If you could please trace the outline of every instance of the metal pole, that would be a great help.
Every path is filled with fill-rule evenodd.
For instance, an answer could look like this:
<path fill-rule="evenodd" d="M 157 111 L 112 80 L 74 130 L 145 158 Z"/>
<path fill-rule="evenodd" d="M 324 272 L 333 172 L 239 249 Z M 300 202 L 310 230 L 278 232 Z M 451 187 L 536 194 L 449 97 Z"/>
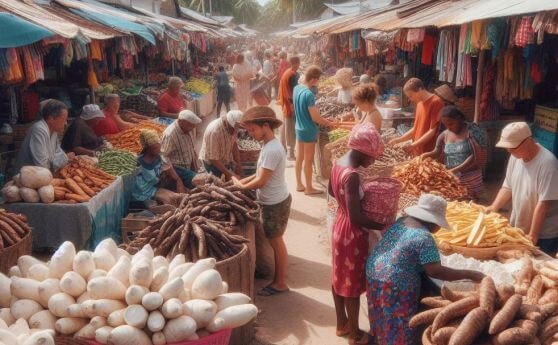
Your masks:
<path fill-rule="evenodd" d="M 293 0 L 293 24 L 296 23 L 296 0 Z"/>
<path fill-rule="evenodd" d="M 212 0 L 209 0 L 209 13 L 211 17 L 212 14 Z"/>
<path fill-rule="evenodd" d="M 477 69 L 477 77 L 475 95 L 475 101 L 474 122 L 477 123 L 479 122 L 480 114 L 480 103 L 482 90 L 483 78 L 483 72 L 485 64 L 486 56 L 486 50 L 481 50 L 479 53 L 479 57 Z"/>

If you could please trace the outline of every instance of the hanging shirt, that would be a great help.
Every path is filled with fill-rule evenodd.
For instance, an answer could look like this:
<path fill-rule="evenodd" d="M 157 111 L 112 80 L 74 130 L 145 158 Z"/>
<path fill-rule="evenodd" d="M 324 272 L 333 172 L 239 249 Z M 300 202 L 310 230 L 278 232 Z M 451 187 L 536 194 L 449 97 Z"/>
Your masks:
<path fill-rule="evenodd" d="M 26 135 L 21 148 L 17 157 L 16 166 L 16 171 L 20 171 L 21 167 L 28 165 L 44 167 L 54 172 L 68 163 L 68 158 L 60 146 L 57 133 L 51 133 L 47 124 L 44 120 L 39 120 L 30 127 Z"/>
<path fill-rule="evenodd" d="M 421 59 L 421 63 L 428 66 L 432 65 L 433 58 L 434 52 L 436 45 L 436 39 L 435 37 L 430 35 L 426 35 L 424 38 Z"/>
<path fill-rule="evenodd" d="M 441 111 L 444 106 L 444 103 L 441 98 L 436 95 L 433 95 L 423 102 L 418 102 L 416 109 L 416 114 L 414 126 L 414 133 L 413 142 L 417 141 L 425 135 L 430 129 L 439 128 Z M 436 135 L 434 135 L 431 140 L 417 147 L 415 154 L 419 155 L 423 153 L 432 151 L 434 149 L 436 141 Z"/>
<path fill-rule="evenodd" d="M 526 231 L 530 230 L 535 208 L 539 201 L 549 201 L 550 204 L 547 210 L 546 217 L 541 228 L 539 238 L 542 239 L 549 239 L 558 237 L 558 161 L 550 151 L 539 145 L 540 151 L 534 159 L 528 162 L 516 158 L 512 155 L 509 160 L 503 187 L 512 191 L 512 211 L 510 219 L 512 226 L 518 227 Z"/>

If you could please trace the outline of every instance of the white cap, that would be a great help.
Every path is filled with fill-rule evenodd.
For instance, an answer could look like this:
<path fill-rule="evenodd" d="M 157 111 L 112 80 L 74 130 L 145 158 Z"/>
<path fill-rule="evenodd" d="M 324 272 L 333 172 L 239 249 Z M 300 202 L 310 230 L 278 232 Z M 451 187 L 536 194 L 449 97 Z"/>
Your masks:
<path fill-rule="evenodd" d="M 513 149 L 519 147 L 523 141 L 532 136 L 531 130 L 526 122 L 515 122 L 509 124 L 503 128 L 500 139 L 496 145 L 496 147 L 509 149 Z"/>
<path fill-rule="evenodd" d="M 196 125 L 201 123 L 202 121 L 197 115 L 190 110 L 184 110 L 180 112 L 178 116 L 178 120 L 183 120 L 187 121 L 192 124 Z"/>
<path fill-rule="evenodd" d="M 435 224 L 441 227 L 449 230 L 450 228 L 446 218 L 447 201 L 441 197 L 431 194 L 422 194 L 419 199 L 418 204 L 407 208 L 404 210 L 407 215 L 426 222 Z"/>
<path fill-rule="evenodd" d="M 231 127 L 235 127 L 238 122 L 240 122 L 243 116 L 243 112 L 239 110 L 230 110 L 226 115 L 226 120 L 229 124 Z"/>
<path fill-rule="evenodd" d="M 83 106 L 82 110 L 81 115 L 80 114 L 81 119 L 88 121 L 97 118 L 103 118 L 105 117 L 99 106 L 95 104 L 88 104 Z"/>

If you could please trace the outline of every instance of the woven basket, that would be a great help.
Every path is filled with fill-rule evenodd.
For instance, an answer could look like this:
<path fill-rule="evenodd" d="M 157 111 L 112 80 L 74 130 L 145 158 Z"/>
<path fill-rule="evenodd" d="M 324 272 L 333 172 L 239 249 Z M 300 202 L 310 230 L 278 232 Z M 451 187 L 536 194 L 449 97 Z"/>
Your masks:
<path fill-rule="evenodd" d="M 16 244 L 6 248 L 0 252 L 0 272 L 7 274 L 11 267 L 17 264 L 17 261 L 20 256 L 32 254 L 32 236 L 30 231 L 21 241 Z"/>
<path fill-rule="evenodd" d="M 167 344 L 169 345 L 228 345 L 231 336 L 232 330 L 230 329 L 226 329 L 202 338 L 198 340 L 182 342 L 172 343 Z M 93 340 L 86 341 L 68 337 L 55 337 L 55 345 L 101 345 L 101 344 Z M 58 338 L 65 338 L 61 340 L 63 342 L 58 342 Z"/>
<path fill-rule="evenodd" d="M 391 178 L 380 178 L 367 182 L 364 186 L 364 197 L 361 202 L 363 212 L 372 220 L 382 224 L 389 224 L 395 221 L 397 214 L 400 194 L 403 186 L 399 181 Z"/>
<path fill-rule="evenodd" d="M 239 159 L 241 163 L 253 163 L 258 161 L 261 150 L 245 150 L 239 149 Z"/>
<path fill-rule="evenodd" d="M 536 255 L 538 251 L 537 248 L 524 245 L 520 244 L 505 244 L 500 246 L 494 247 L 480 248 L 476 248 L 457 246 L 445 243 L 442 243 L 438 245 L 440 251 L 445 255 L 449 255 L 457 253 L 462 255 L 466 257 L 469 257 L 481 260 L 489 260 L 493 259 L 497 256 L 497 252 L 504 250 L 516 250 L 529 251 L 535 255 Z"/>
<path fill-rule="evenodd" d="M 54 339 L 55 345 L 90 345 L 91 343 L 95 343 L 97 342 L 85 340 L 83 339 L 65 336 L 55 336 Z"/>

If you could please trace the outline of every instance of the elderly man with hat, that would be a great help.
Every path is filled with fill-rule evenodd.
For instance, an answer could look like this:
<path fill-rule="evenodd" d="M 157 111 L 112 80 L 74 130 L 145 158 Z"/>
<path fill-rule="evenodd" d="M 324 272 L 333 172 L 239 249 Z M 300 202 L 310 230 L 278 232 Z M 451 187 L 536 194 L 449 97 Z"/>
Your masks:
<path fill-rule="evenodd" d="M 275 273 L 274 280 L 261 291 L 258 295 L 267 296 L 272 296 L 289 290 L 286 281 L 286 275 L 288 255 L 283 236 L 286 230 L 290 213 L 292 198 L 289 192 L 285 178 L 286 154 L 281 142 L 275 136 L 275 130 L 282 125 L 282 121 L 278 120 L 274 111 L 266 106 L 256 106 L 247 110 L 242 119 L 242 123 L 249 133 L 255 140 L 265 142 L 258 161 L 256 174 L 241 180 L 233 177 L 234 183 L 244 189 L 257 190 L 258 199 L 262 206 L 262 222 L 264 231 L 275 253 Z"/>
<path fill-rule="evenodd" d="M 370 254 L 366 264 L 367 296 L 370 319 L 371 333 L 376 337 L 376 344 L 416 344 L 417 330 L 409 326 L 410 319 L 418 312 L 421 287 L 421 276 L 423 272 L 429 277 L 446 281 L 451 281 L 467 279 L 478 282 L 484 278 L 484 273 L 470 270 L 458 270 L 442 266 L 439 252 L 432 234 L 441 228 L 450 228 L 446 219 L 447 202 L 443 198 L 430 194 L 422 194 L 417 205 L 412 206 L 405 209 L 406 216 L 399 219 L 389 228 Z"/>
<path fill-rule="evenodd" d="M 492 204 L 487 210 L 497 212 L 511 200 L 512 204 L 511 224 L 524 230 L 535 244 L 548 254 L 554 255 L 558 249 L 558 161 L 551 152 L 537 143 L 532 137 L 531 130 L 526 122 L 516 122 L 508 125 L 503 129 L 500 139 L 496 146 L 505 149 L 511 154 L 508 164 L 505 179 L 503 185 Z"/>
<path fill-rule="evenodd" d="M 65 133 L 62 142 L 62 149 L 67 152 L 73 152 L 78 155 L 84 155 L 95 156 L 95 152 L 105 147 L 106 145 L 102 137 L 97 136 L 94 130 L 95 126 L 105 117 L 98 105 L 94 104 L 90 104 L 83 106 L 80 117 L 75 119 Z"/>
<path fill-rule="evenodd" d="M 228 180 L 233 176 L 240 174 L 241 168 L 238 156 L 238 149 L 236 137 L 237 133 L 243 113 L 238 110 L 232 110 L 220 118 L 213 120 L 207 127 L 203 137 L 202 145 L 199 156 L 207 172 L 219 177 L 224 175 Z"/>
<path fill-rule="evenodd" d="M 161 152 L 162 156 L 172 165 L 183 180 L 191 181 L 199 169 L 198 155 L 195 148 L 194 128 L 203 121 L 195 114 L 189 110 L 184 110 L 179 113 L 177 120 L 167 127 L 163 133 L 162 139 Z M 192 183 L 185 183 L 186 187 L 193 188 Z"/>

